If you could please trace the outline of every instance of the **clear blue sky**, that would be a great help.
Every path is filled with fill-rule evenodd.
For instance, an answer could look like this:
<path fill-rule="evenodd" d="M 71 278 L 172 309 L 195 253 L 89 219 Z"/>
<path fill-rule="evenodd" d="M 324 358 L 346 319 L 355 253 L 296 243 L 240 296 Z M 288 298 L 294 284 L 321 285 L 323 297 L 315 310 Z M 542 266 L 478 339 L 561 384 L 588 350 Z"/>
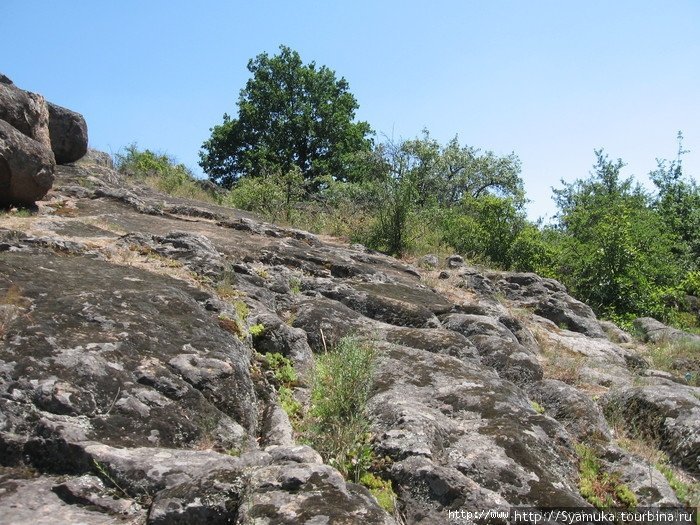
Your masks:
<path fill-rule="evenodd" d="M 114 1 L 0 0 L 0 69 L 20 87 L 43 94 L 50 100 L 82 113 L 88 122 L 91 147 L 113 152 L 130 143 L 167 152 L 199 172 L 197 151 L 225 111 L 235 115 L 237 95 L 249 76 L 246 61 L 263 51 L 274 54 L 281 43 L 298 50 L 305 62 L 313 60 L 345 76 L 360 105 L 358 117 L 369 122 L 376 131 L 399 138 L 413 138 L 425 127 L 442 142 L 458 134 L 461 142 L 502 154 L 514 152 L 521 158 L 531 217 L 553 214 L 550 187 L 587 175 L 594 160 L 593 148 L 603 147 L 611 156 L 628 162 L 626 172 L 644 179 L 658 157 L 675 157 L 675 133 L 682 129 L 686 138 L 685 171 L 700 179 L 700 2 L 696 0 L 474 1 L 226 1 L 128 0 Z"/>

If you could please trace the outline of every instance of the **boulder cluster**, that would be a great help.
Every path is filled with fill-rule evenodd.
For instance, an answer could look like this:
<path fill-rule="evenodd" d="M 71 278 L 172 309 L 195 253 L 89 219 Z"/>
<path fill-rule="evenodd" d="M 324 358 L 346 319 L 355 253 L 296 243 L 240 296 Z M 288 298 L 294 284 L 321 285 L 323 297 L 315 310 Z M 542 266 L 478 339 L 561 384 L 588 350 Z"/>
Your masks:
<path fill-rule="evenodd" d="M 65 164 L 73 162 L 84 156 L 87 151 L 88 138 L 86 122 L 80 114 L 47 101 L 41 95 L 23 90 L 14 85 L 12 81 L 4 75 L 0 74 L 0 206 L 6 207 L 12 205 L 29 206 L 46 195 L 53 183 L 56 164 Z"/>

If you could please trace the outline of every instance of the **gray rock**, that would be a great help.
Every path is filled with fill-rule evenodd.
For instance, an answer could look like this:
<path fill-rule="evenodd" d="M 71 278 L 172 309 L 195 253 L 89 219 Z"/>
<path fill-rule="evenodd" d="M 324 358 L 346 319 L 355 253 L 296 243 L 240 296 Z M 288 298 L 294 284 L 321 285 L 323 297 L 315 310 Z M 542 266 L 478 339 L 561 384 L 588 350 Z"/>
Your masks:
<path fill-rule="evenodd" d="M 11 83 L 0 82 L 0 120 L 4 121 L 26 136 L 38 142 L 49 150 L 51 146 L 49 131 L 49 113 L 45 99 L 40 95 L 22 90 Z"/>
<path fill-rule="evenodd" d="M 419 265 L 426 268 L 431 269 L 437 268 L 439 264 L 439 260 L 437 256 L 433 254 L 429 254 L 422 257 L 419 261 Z"/>
<path fill-rule="evenodd" d="M 107 488 L 100 478 L 90 475 L 84 475 L 77 478 L 72 478 L 52 487 L 52 491 L 68 504 L 76 504 L 93 508 L 122 518 L 131 516 L 137 518 L 144 513 L 134 500 L 127 498 L 122 494 L 118 497 L 113 496 L 113 489 Z"/>
<path fill-rule="evenodd" d="M 218 278 L 223 274 L 225 267 L 222 256 L 208 239 L 203 236 L 181 231 L 173 231 L 164 236 L 155 235 L 150 237 L 138 234 L 128 234 L 122 237 L 120 242 L 127 246 L 141 247 L 146 250 L 150 250 L 159 255 L 179 262 L 196 273 L 207 277 Z"/>
<path fill-rule="evenodd" d="M 51 490 L 60 481 L 55 477 L 41 477 L 34 479 L 13 479 L 0 481 L 0 522 L 15 525 L 45 525 L 68 524 L 103 525 L 112 525 L 116 522 L 128 525 L 135 525 L 144 521 L 144 512 L 140 511 L 130 519 L 126 519 L 123 515 L 106 513 L 103 509 L 90 508 L 67 503 Z"/>
<path fill-rule="evenodd" d="M 252 316 L 251 323 L 256 324 L 262 324 L 264 328 L 261 334 L 253 338 L 253 345 L 259 353 L 279 353 L 291 360 L 297 373 L 303 378 L 307 378 L 313 365 L 312 351 L 308 344 L 306 334 L 303 330 L 289 326 L 274 314 L 267 313 Z"/>
<path fill-rule="evenodd" d="M 619 477 L 620 482 L 625 484 L 636 496 L 640 506 L 675 506 L 680 505 L 675 493 L 662 473 L 657 470 L 653 459 L 638 457 L 628 453 L 611 443 L 605 445 L 601 455 L 603 468 L 608 472 L 616 473 Z"/>
<path fill-rule="evenodd" d="M 500 376 L 520 384 L 524 384 L 541 379 L 543 374 L 542 368 L 533 351 L 521 345 L 516 336 L 497 319 L 489 316 L 464 314 L 449 314 L 443 318 L 443 325 L 448 329 L 456 331 L 464 335 L 473 344 L 481 358 L 482 363 L 498 371 Z"/>
<path fill-rule="evenodd" d="M 328 466 L 315 463 L 293 463 L 285 465 L 272 465 L 255 470 L 247 480 L 243 501 L 239 509 L 237 523 L 261 522 L 293 525 L 301 523 L 359 523 L 371 525 L 395 525 L 394 519 L 378 506 L 377 502 L 364 487 L 346 482 L 336 470 Z"/>
<path fill-rule="evenodd" d="M 634 320 L 633 325 L 644 334 L 644 340 L 650 342 L 657 344 L 667 342 L 685 341 L 693 343 L 700 344 L 700 336 L 696 335 L 665 325 L 657 320 L 649 317 L 639 318 Z"/>
<path fill-rule="evenodd" d="M 608 419 L 620 420 L 633 432 L 653 442 L 657 442 L 660 449 L 667 453 L 671 462 L 685 469 L 694 476 L 700 476 L 700 401 L 698 388 L 675 385 L 652 385 L 654 386 L 631 387 L 611 391 L 600 400 Z"/>
<path fill-rule="evenodd" d="M 76 161 L 83 157 L 86 154 L 88 146 L 88 136 L 87 125 L 84 119 L 80 114 L 52 103 L 48 103 L 49 121 L 48 120 L 51 148 L 55 156 L 56 163 L 60 164 L 64 164 Z"/>
<path fill-rule="evenodd" d="M 590 440 L 599 441 L 610 441 L 612 437 L 610 430 L 600 408 L 587 396 L 572 386 L 557 380 L 546 379 L 529 386 L 528 392 L 532 400 L 540 404 L 545 410 L 546 415 L 559 421 L 573 437 L 582 442 L 586 442 Z"/>
<path fill-rule="evenodd" d="M 375 378 L 374 395 L 370 402 L 376 449 L 380 455 L 387 455 L 396 462 L 419 461 L 426 466 L 426 476 L 433 481 L 414 500 L 414 466 L 392 468 L 392 478 L 400 494 L 412 494 L 407 499 L 408 508 L 415 508 L 416 515 L 407 515 L 408 522 L 417 521 L 426 508 L 436 512 L 472 501 L 542 506 L 555 505 L 584 505 L 576 487 L 577 467 L 569 437 L 560 425 L 553 420 L 535 413 L 523 392 L 478 363 L 461 361 L 452 357 L 404 347 L 383 346 L 384 354 Z"/>
<path fill-rule="evenodd" d="M 458 255 L 454 255 L 448 256 L 446 259 L 446 264 L 448 268 L 453 268 L 451 269 L 462 267 L 464 264 L 464 260 L 462 256 Z"/>
<path fill-rule="evenodd" d="M 628 343 L 632 342 L 632 336 L 628 333 L 621 329 L 616 325 L 612 322 L 608 321 L 600 320 L 599 323 L 601 327 L 611 341 L 615 343 Z"/>
<path fill-rule="evenodd" d="M 5 206 L 13 204 L 26 205 L 31 205 L 38 200 L 42 199 L 51 188 L 54 180 L 54 171 L 55 163 L 52 152 L 49 148 L 21 133 L 5 121 L 0 120 L 0 206 Z"/>

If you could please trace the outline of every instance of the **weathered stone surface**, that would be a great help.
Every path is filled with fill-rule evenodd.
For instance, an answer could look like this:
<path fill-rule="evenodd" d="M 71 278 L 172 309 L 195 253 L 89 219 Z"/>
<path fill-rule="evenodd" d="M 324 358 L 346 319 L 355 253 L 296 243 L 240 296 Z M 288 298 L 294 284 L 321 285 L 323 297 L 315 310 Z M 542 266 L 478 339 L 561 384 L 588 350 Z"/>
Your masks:
<path fill-rule="evenodd" d="M 12 364 L 6 377 L 0 376 L 0 391 L 11 393 L 2 410 L 23 420 L 37 411 L 74 417 L 90 416 L 87 436 L 119 445 L 151 445 L 180 446 L 210 439 L 225 447 L 240 446 L 246 430 L 255 432 L 257 408 L 251 379 L 248 372 L 250 352 L 237 337 L 221 329 L 216 316 L 205 309 L 206 294 L 179 281 L 140 270 L 75 256 L 53 257 L 47 254 L 11 252 L 0 258 L 0 295 L 16 282 L 23 302 L 31 306 L 32 317 L 19 316 L 7 330 L 4 345 L 0 347 L 0 361 Z M 54 298 L 44 292 L 56 283 L 57 275 L 66 293 Z M 0 432 L 16 432 L 14 425 L 8 424 Z"/>
<path fill-rule="evenodd" d="M 700 336 L 696 335 L 665 325 L 657 320 L 649 317 L 635 319 L 633 325 L 644 334 L 644 339 L 653 343 L 659 343 L 683 341 L 691 342 L 700 345 Z"/>
<path fill-rule="evenodd" d="M 632 342 L 632 336 L 628 333 L 621 329 L 616 325 L 613 322 L 600 320 L 599 323 L 601 327 L 611 341 L 615 343 L 628 343 Z"/>
<path fill-rule="evenodd" d="M 624 451 L 614 444 L 607 444 L 601 455 L 602 463 L 605 470 L 617 474 L 620 481 L 633 491 L 637 498 L 639 506 L 671 506 L 680 505 L 678 499 L 663 474 L 656 469 L 653 458 L 640 458 Z"/>
<path fill-rule="evenodd" d="M 0 82 L 0 120 L 4 121 L 24 135 L 38 142 L 50 150 L 51 146 L 49 131 L 49 114 L 46 100 L 40 95 L 25 91 L 11 83 Z"/>
<path fill-rule="evenodd" d="M 83 116 L 76 112 L 49 102 L 48 104 L 48 112 L 49 116 L 48 123 L 51 148 L 54 154 L 57 164 L 63 164 L 73 162 L 78 160 L 86 154 L 88 146 L 88 134 L 87 125 Z"/>
<path fill-rule="evenodd" d="M 0 206 L 6 206 L 11 204 L 30 205 L 44 197 L 51 187 L 54 180 L 54 172 L 55 162 L 51 150 L 40 143 L 19 132 L 4 120 L 0 120 Z"/>
<path fill-rule="evenodd" d="M 611 391 L 600 400 L 609 418 L 621 420 L 631 429 L 653 442 L 658 442 L 660 448 L 667 453 L 672 462 L 682 467 L 695 476 L 700 476 L 700 398 L 697 397 L 700 389 L 691 387 L 660 385 L 631 387 Z"/>
<path fill-rule="evenodd" d="M 528 390 L 531 399 L 541 405 L 545 411 L 545 414 L 559 421 L 573 437 L 582 442 L 591 441 L 610 441 L 612 437 L 610 430 L 599 406 L 587 396 L 572 386 L 557 380 L 545 379 L 530 386 Z"/>
<path fill-rule="evenodd" d="M 131 517 L 135 520 L 142 517 L 143 512 L 140 506 L 133 500 L 125 498 L 123 493 L 119 499 L 113 495 L 113 489 L 107 488 L 101 479 L 92 475 L 85 475 L 67 480 L 52 487 L 52 491 L 60 498 L 67 503 L 89 507 L 122 518 Z"/>
<path fill-rule="evenodd" d="M 140 511 L 134 516 L 105 513 L 104 510 L 65 502 L 51 490 L 61 482 L 55 477 L 43 477 L 33 479 L 9 479 L 0 481 L 0 522 L 15 525 L 45 525 L 68 524 L 103 525 L 112 525 L 116 523 L 127 525 L 136 525 L 144 522 L 144 512 Z"/>
<path fill-rule="evenodd" d="M 332 524 L 359 523 L 371 525 L 392 525 L 396 522 L 379 507 L 375 500 L 364 487 L 346 482 L 336 470 L 324 464 L 301 464 L 273 465 L 256 470 L 250 476 L 236 522 L 241 524 L 255 522 L 291 525 L 302 523 L 325 523 Z"/>
<path fill-rule="evenodd" d="M 404 347 L 384 346 L 382 361 L 375 380 L 375 393 L 370 403 L 377 450 L 398 462 L 419 458 L 430 460 L 426 467 L 437 478 L 432 483 L 436 486 L 453 486 L 448 490 L 428 489 L 418 507 L 436 512 L 459 508 L 474 497 L 475 490 L 482 495 L 482 502 L 504 501 L 511 505 L 584 505 L 576 487 L 576 462 L 567 442 L 567 435 L 558 422 L 535 413 L 523 392 L 511 383 L 498 378 L 495 373 L 476 363 L 460 361 L 452 357 Z M 405 472 L 405 468 L 392 469 L 400 490 L 411 494 L 414 476 Z M 458 480 L 452 481 L 440 477 L 440 471 Z"/>

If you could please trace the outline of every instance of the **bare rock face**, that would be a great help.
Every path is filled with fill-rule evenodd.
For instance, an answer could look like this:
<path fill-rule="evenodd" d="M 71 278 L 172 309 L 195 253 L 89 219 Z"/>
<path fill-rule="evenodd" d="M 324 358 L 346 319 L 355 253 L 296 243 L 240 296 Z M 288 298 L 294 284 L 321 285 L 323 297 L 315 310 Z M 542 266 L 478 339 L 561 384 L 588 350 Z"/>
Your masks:
<path fill-rule="evenodd" d="M 78 113 L 49 102 L 48 104 L 49 118 L 49 129 L 51 146 L 58 164 L 64 164 L 76 161 L 83 157 L 86 154 L 88 146 L 88 134 L 87 125 L 83 116 Z"/>
<path fill-rule="evenodd" d="M 54 172 L 55 162 L 51 150 L 40 143 L 21 133 L 5 121 L 0 120 L 0 206 L 6 206 L 11 204 L 30 205 L 44 196 L 50 190 L 54 180 Z"/>

